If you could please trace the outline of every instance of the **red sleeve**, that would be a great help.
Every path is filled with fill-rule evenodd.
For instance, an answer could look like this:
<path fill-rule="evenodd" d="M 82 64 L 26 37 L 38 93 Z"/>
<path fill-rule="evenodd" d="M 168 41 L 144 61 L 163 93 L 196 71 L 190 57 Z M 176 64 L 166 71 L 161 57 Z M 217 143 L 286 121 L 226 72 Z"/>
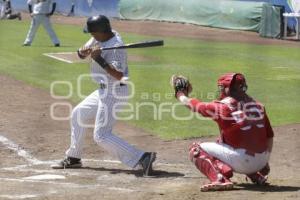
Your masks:
<path fill-rule="evenodd" d="M 192 111 L 200 113 L 202 116 L 212 118 L 215 120 L 218 119 L 218 104 L 214 102 L 201 102 L 200 100 L 196 99 L 191 99 L 188 106 Z"/>
<path fill-rule="evenodd" d="M 265 125 L 267 133 L 267 137 L 270 138 L 274 137 L 274 133 L 272 128 L 268 117 L 266 113 L 265 114 Z"/>

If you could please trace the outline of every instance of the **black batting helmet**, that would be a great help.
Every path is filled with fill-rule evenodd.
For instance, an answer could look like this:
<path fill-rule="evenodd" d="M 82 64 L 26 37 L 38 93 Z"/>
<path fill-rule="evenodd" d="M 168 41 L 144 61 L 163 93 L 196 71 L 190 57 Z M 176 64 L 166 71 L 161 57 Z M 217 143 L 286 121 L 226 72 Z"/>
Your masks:
<path fill-rule="evenodd" d="M 109 20 L 106 16 L 102 15 L 97 15 L 99 16 L 93 16 L 88 18 L 84 30 L 85 33 L 98 32 L 108 33 L 112 31 L 111 28 Z"/>

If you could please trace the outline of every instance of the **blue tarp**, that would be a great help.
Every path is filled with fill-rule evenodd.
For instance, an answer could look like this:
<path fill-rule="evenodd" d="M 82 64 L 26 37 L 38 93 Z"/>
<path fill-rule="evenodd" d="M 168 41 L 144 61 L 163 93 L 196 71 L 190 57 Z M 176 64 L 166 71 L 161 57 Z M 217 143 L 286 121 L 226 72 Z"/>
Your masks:
<path fill-rule="evenodd" d="M 284 6 L 285 10 L 285 12 L 292 12 L 292 10 L 289 5 L 287 0 L 237 0 L 240 1 L 246 1 L 263 2 L 267 2 L 274 5 Z M 288 27 L 292 29 L 293 30 L 295 30 L 296 23 L 296 19 L 292 18 L 288 18 Z"/>

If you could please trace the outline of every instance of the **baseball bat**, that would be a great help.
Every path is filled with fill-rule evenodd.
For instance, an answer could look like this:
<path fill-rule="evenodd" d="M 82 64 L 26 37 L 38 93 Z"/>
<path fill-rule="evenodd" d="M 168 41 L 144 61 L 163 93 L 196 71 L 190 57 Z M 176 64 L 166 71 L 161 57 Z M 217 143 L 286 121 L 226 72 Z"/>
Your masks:
<path fill-rule="evenodd" d="M 164 45 L 164 41 L 162 40 L 155 40 L 151 41 L 146 41 L 135 43 L 126 44 L 121 46 L 109 47 L 105 47 L 101 48 L 102 51 L 105 50 L 119 49 L 136 48 L 144 48 L 149 47 L 162 46 Z"/>

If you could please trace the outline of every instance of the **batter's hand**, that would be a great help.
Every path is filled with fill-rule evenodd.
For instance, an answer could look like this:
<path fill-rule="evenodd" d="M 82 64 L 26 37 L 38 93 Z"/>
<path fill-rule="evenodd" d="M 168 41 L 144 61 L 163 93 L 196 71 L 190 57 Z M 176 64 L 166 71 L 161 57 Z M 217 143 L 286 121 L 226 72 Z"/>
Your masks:
<path fill-rule="evenodd" d="M 82 47 L 78 50 L 78 55 L 80 58 L 84 58 L 90 55 L 92 51 L 92 48 Z"/>
<path fill-rule="evenodd" d="M 92 59 L 96 60 L 99 56 L 101 56 L 102 51 L 101 50 L 99 46 L 98 46 L 91 48 L 91 55 Z"/>
<path fill-rule="evenodd" d="M 98 63 L 102 68 L 106 70 L 111 69 L 109 63 L 106 62 L 106 61 L 101 55 L 102 52 L 99 46 L 97 46 L 92 48 L 91 57 L 94 61 Z M 117 77 L 111 73 L 113 72 L 111 71 L 110 71 L 109 74 L 110 74 L 115 77 Z M 118 74 L 119 79 L 118 77 L 117 79 L 119 80 L 121 77 L 120 78 Z M 112 73 L 118 72 L 116 71 Z M 122 75 L 120 76 L 123 76 L 123 74 L 121 73 Z M 119 71 L 118 73 L 120 73 Z"/>

